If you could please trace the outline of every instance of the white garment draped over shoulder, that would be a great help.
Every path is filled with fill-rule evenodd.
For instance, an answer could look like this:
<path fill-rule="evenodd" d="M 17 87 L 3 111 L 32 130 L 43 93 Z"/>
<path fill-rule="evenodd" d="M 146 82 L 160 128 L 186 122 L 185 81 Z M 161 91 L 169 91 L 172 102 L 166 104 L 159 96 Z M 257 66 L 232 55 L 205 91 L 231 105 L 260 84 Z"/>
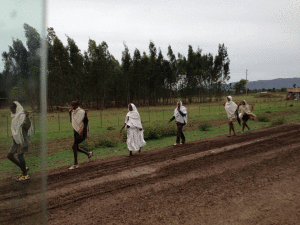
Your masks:
<path fill-rule="evenodd" d="M 72 125 L 73 129 L 77 132 L 79 132 L 79 130 L 83 130 L 84 126 L 83 120 L 85 115 L 85 111 L 79 107 L 76 108 L 78 109 L 73 110 L 72 113 Z"/>
<path fill-rule="evenodd" d="M 132 103 L 129 104 L 132 106 L 132 111 L 129 111 L 126 116 L 125 122 L 127 131 L 127 142 L 128 150 L 131 151 L 138 151 L 143 147 L 147 144 L 146 143 L 144 139 L 144 132 L 141 121 L 140 116 L 135 105 Z M 127 126 L 130 126 L 128 129 Z"/>
<path fill-rule="evenodd" d="M 251 112 L 249 104 L 247 104 L 246 100 L 242 100 L 245 102 L 245 105 L 241 105 L 239 106 L 240 116 L 241 114 L 240 118 L 242 118 L 243 114 L 245 114 L 249 115 L 250 119 L 254 120 L 256 117 L 256 115 Z"/>
<path fill-rule="evenodd" d="M 232 101 L 232 97 L 230 96 L 229 96 L 228 97 L 230 100 L 226 102 L 225 106 L 225 110 L 227 114 L 229 120 L 231 121 L 235 119 L 236 117 L 235 113 L 237 108 L 237 104 L 236 103 Z"/>
<path fill-rule="evenodd" d="M 22 131 L 22 126 L 25 120 L 26 116 L 24 112 L 24 110 L 20 103 L 16 101 L 13 102 L 17 105 L 16 109 L 16 113 L 15 114 L 11 113 L 11 117 L 13 117 L 11 125 L 12 136 L 16 143 L 21 145 L 24 143 L 24 139 Z M 33 129 L 32 123 L 30 127 L 25 135 L 31 136 Z"/>
<path fill-rule="evenodd" d="M 177 106 L 174 111 L 174 116 L 177 122 L 179 122 L 183 124 L 185 124 L 183 123 L 187 124 L 187 111 L 186 107 L 182 106 L 182 102 L 180 100 L 180 111 L 186 115 L 184 116 L 183 116 L 179 113 L 178 108 Z"/>

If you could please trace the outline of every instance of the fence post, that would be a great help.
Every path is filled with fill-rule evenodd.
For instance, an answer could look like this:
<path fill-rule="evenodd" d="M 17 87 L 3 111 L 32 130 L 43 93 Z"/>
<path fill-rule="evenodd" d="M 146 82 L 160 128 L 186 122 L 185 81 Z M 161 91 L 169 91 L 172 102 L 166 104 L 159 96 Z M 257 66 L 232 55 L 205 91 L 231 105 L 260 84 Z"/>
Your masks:
<path fill-rule="evenodd" d="M 9 134 L 8 129 L 8 115 L 7 117 L 7 137 L 9 137 L 9 135 L 8 132 Z"/>
<path fill-rule="evenodd" d="M 60 115 L 58 110 L 58 119 L 59 131 L 60 133 Z"/>
<path fill-rule="evenodd" d="M 163 108 L 164 104 L 162 104 L 163 117 L 163 122 L 164 120 L 164 106 Z"/>
<path fill-rule="evenodd" d="M 101 124 L 101 129 L 102 127 L 102 105 L 100 105 L 100 110 Z"/>
<path fill-rule="evenodd" d="M 33 113 L 33 122 L 34 130 L 34 135 L 35 133 L 35 129 L 36 131 L 35 127 L 36 129 L 35 122 L 35 118 Z"/>
<path fill-rule="evenodd" d="M 262 99 L 260 102 L 260 111 L 261 109 L 261 103 Z"/>
<path fill-rule="evenodd" d="M 150 114 L 149 105 L 149 101 L 148 103 L 148 109 L 149 119 L 149 123 L 150 121 Z"/>

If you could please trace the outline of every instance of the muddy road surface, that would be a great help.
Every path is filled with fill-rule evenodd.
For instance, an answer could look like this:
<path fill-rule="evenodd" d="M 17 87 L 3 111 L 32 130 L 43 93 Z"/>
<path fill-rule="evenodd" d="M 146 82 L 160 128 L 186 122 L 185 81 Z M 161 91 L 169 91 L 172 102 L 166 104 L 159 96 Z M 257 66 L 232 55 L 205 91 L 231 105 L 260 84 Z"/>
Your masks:
<path fill-rule="evenodd" d="M 300 224 L 300 124 L 289 124 L 253 131 L 233 137 L 221 136 L 199 141 L 189 142 L 183 145 L 167 147 L 139 153 L 134 153 L 132 157 L 120 156 L 94 160 L 80 164 L 79 168 L 71 171 L 64 167 L 48 171 L 46 200 L 47 204 L 47 214 L 42 214 L 42 207 L 44 196 L 41 192 L 41 174 L 31 174 L 31 179 L 25 182 L 16 182 L 11 179 L 1 180 L 0 189 L 0 224 L 42 224 L 44 215 L 47 224 L 195 224 Z"/>

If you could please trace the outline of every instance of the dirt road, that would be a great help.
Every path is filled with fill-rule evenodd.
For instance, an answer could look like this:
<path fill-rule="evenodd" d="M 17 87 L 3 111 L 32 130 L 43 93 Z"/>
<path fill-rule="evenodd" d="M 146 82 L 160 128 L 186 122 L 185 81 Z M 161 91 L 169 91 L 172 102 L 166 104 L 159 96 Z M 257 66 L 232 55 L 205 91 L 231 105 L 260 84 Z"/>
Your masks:
<path fill-rule="evenodd" d="M 300 124 L 291 124 L 259 130 L 232 137 L 221 136 L 200 141 L 191 142 L 178 146 L 172 146 L 134 154 L 133 157 L 117 156 L 81 164 L 79 169 L 70 171 L 65 167 L 49 171 L 47 187 L 48 224 L 223 224 L 300 224 L 300 154 L 299 150 L 300 136 Z M 20 183 L 15 182 L 11 179 L 1 180 L 0 189 L 0 224 L 40 224 L 42 215 L 41 211 L 42 199 L 40 174 L 32 174 L 32 179 L 26 182 Z"/>

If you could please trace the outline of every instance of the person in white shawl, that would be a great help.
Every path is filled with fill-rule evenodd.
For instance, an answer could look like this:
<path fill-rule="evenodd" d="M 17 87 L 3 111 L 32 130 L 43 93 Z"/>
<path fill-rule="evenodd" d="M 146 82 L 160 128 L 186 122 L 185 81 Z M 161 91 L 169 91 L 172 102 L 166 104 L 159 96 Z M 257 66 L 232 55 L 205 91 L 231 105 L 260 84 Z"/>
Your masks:
<path fill-rule="evenodd" d="M 238 105 L 239 107 L 239 116 L 242 121 L 243 126 L 242 127 L 242 133 L 244 132 L 244 128 L 247 127 L 249 132 L 250 132 L 250 129 L 248 125 L 247 126 L 247 122 L 249 119 L 254 120 L 256 117 L 256 115 L 252 113 L 253 109 L 254 106 L 252 105 L 250 110 L 250 106 L 251 105 L 247 104 L 246 100 L 244 100 Z"/>
<path fill-rule="evenodd" d="M 92 152 L 88 152 L 81 148 L 79 148 L 79 144 L 89 137 L 89 129 L 87 115 L 87 111 L 84 110 L 79 107 L 79 102 L 77 101 L 73 101 L 72 104 L 72 109 L 69 110 L 69 113 L 72 124 L 72 126 L 74 130 L 74 143 L 72 147 L 74 155 L 74 165 L 73 165 L 68 169 L 74 169 L 79 168 L 77 157 L 77 153 L 78 151 L 83 153 L 87 155 L 89 160 L 91 158 L 93 154 Z"/>
<path fill-rule="evenodd" d="M 129 156 L 132 156 L 132 151 L 137 151 L 141 152 L 141 148 L 145 146 L 147 144 L 146 143 L 144 139 L 144 131 L 142 126 L 141 119 L 136 107 L 133 103 L 130 103 L 128 107 L 128 112 L 126 116 L 124 125 L 123 126 L 120 131 L 121 134 L 124 127 L 127 129 L 127 144 L 129 152 Z"/>
<path fill-rule="evenodd" d="M 233 124 L 234 121 L 235 123 L 237 120 L 236 109 L 237 111 L 237 105 L 236 103 L 232 101 L 232 97 L 231 96 L 227 96 L 227 103 L 223 102 L 224 107 L 225 105 L 225 110 L 227 114 L 228 118 L 229 129 L 229 133 L 228 137 L 231 137 L 231 129 L 233 132 L 235 137 L 236 135 Z"/>
<path fill-rule="evenodd" d="M 27 173 L 29 169 L 26 164 L 24 157 L 24 152 L 28 152 L 28 148 L 30 145 L 30 137 L 33 131 L 33 127 L 30 121 L 28 112 L 24 110 L 20 103 L 14 100 L 10 107 L 12 120 L 11 127 L 12 135 L 13 139 L 13 143 L 8 153 L 7 158 L 17 165 L 22 170 L 22 174 L 18 177 L 17 181 L 21 181 L 31 179 Z M 18 153 L 18 159 L 16 159 L 14 154 Z"/>
<path fill-rule="evenodd" d="M 180 101 L 178 102 L 177 103 L 177 107 L 175 108 L 173 117 L 169 120 L 169 124 L 172 120 L 176 119 L 177 129 L 177 138 L 175 143 L 173 144 L 176 145 L 180 144 L 180 137 L 182 141 L 181 145 L 185 143 L 185 137 L 182 130 L 183 128 L 183 126 L 187 125 L 187 109 L 183 106 L 181 101 Z"/>

